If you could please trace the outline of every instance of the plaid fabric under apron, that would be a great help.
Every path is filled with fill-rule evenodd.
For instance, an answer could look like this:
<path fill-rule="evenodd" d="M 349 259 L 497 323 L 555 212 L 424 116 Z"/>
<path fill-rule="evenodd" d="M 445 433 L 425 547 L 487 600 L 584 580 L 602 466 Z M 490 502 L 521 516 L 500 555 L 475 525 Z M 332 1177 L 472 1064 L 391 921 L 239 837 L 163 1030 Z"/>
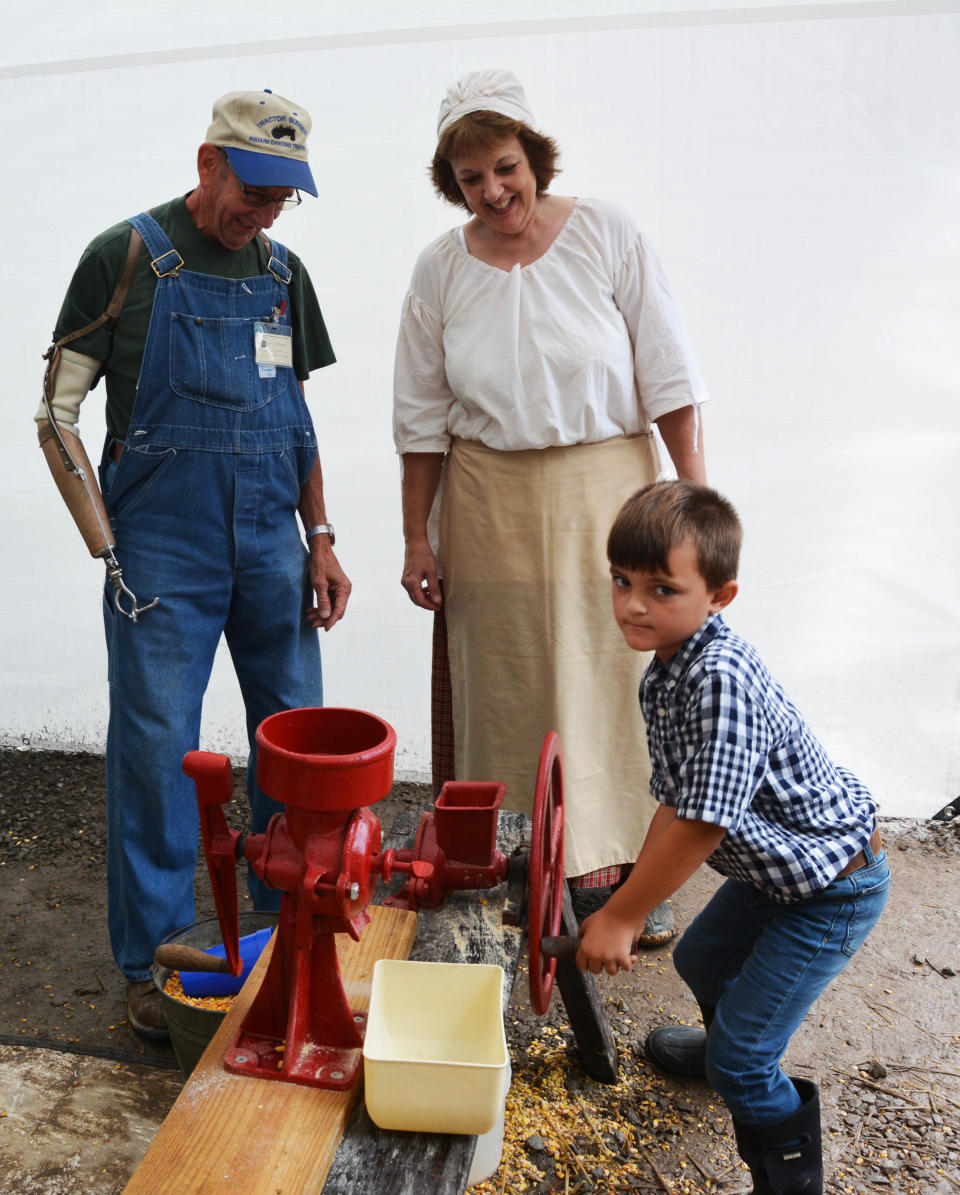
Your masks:
<path fill-rule="evenodd" d="M 434 801 L 439 796 L 445 783 L 455 779 L 453 706 L 449 662 L 447 651 L 447 635 L 445 614 L 442 607 L 434 613 L 432 645 L 431 678 L 431 736 L 432 788 Z"/>

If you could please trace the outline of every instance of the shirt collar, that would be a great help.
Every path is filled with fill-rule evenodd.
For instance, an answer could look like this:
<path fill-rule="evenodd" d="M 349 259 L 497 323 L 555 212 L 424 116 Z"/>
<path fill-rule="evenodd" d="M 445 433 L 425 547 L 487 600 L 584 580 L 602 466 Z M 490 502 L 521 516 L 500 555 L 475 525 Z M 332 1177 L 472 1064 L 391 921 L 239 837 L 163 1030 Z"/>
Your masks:
<path fill-rule="evenodd" d="M 656 655 L 652 663 L 655 675 L 662 679 L 678 680 L 692 660 L 714 639 L 727 629 L 721 614 L 718 612 L 710 615 L 702 625 L 678 650 L 665 664 Z"/>

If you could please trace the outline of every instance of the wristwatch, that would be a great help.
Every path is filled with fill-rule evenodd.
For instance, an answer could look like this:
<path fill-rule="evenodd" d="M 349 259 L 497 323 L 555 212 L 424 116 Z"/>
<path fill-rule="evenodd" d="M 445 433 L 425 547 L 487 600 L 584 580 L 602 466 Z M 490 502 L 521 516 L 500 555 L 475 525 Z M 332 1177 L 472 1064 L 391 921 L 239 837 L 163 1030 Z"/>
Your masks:
<path fill-rule="evenodd" d="M 335 533 L 333 525 L 329 523 L 322 523 L 309 528 L 305 533 L 305 538 L 308 542 L 314 536 L 320 534 L 328 535 L 331 547 L 335 545 Z"/>

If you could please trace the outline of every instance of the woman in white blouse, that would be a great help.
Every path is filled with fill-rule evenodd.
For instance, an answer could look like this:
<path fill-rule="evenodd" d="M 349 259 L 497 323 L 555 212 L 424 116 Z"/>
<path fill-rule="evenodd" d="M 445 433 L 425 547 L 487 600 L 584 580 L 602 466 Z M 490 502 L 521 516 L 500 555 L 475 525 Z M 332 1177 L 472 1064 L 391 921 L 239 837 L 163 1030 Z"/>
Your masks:
<path fill-rule="evenodd" d="M 562 742 L 566 804 L 565 870 L 574 891 L 615 884 L 636 858 L 655 805 L 648 792 L 649 764 L 636 693 L 646 659 L 626 647 L 611 615 L 605 541 L 615 514 L 628 495 L 657 476 L 660 464 L 651 426 L 655 422 L 679 476 L 706 481 L 698 407 L 708 396 L 664 276 L 650 248 L 624 212 L 602 201 L 549 194 L 558 154 L 554 141 L 538 132 L 520 84 L 508 71 L 472 72 L 450 88 L 441 106 L 432 176 L 437 193 L 471 213 L 467 223 L 442 235 L 420 254 L 403 308 L 396 358 L 394 431 L 403 466 L 404 586 L 414 604 L 434 612 L 434 786 L 451 777 L 444 763 L 436 678 L 449 654 L 455 777 L 506 783 L 506 805 L 530 812 L 538 754 L 545 732 L 558 730 Z M 670 909 L 660 908 L 647 923 L 646 945 L 673 937 Z M 430 519 L 439 504 L 439 547 Z"/>

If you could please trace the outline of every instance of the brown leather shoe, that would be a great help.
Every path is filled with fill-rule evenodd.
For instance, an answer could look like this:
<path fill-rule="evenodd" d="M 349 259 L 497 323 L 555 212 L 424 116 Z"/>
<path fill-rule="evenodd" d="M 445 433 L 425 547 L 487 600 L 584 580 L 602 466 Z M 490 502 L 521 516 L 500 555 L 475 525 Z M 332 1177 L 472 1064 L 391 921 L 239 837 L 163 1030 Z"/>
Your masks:
<path fill-rule="evenodd" d="M 127 982 L 127 1000 L 128 1020 L 136 1032 L 151 1040 L 169 1040 L 169 1032 L 165 1018 L 161 994 L 154 981 L 152 979 L 139 982 Z"/>

